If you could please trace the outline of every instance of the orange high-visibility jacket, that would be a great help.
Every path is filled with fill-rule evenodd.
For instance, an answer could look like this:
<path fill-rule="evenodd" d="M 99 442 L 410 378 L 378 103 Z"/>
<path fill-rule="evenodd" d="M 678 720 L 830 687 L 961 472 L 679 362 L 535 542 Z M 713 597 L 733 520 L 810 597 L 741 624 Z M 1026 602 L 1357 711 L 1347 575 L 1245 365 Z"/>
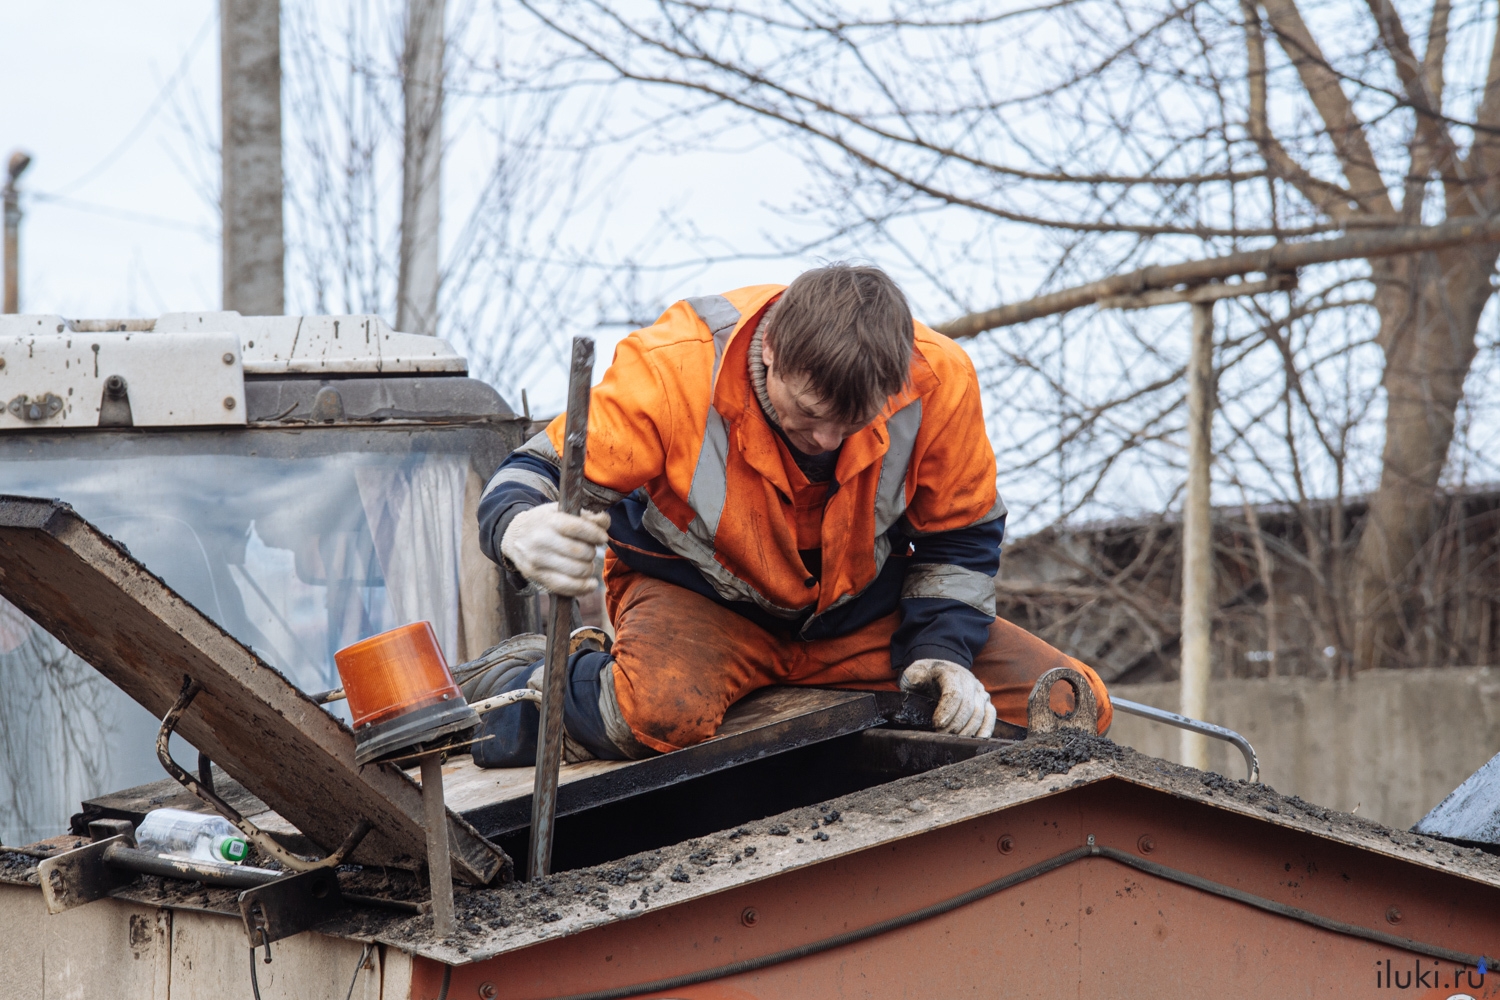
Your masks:
<path fill-rule="evenodd" d="M 835 485 L 808 484 L 756 401 L 749 374 L 748 347 L 760 316 L 786 286 L 761 285 L 675 303 L 652 325 L 622 340 L 601 383 L 592 391 L 585 471 L 592 506 L 611 506 L 640 488 L 648 498 L 641 525 L 672 552 L 691 563 L 724 601 L 751 602 L 773 617 L 811 621 L 857 598 L 876 578 L 892 552 L 889 530 L 904 516 L 903 530 L 912 537 L 965 528 L 1003 517 L 1005 509 L 996 491 L 994 455 L 985 431 L 977 376 L 968 357 L 954 342 L 917 322 L 909 385 L 889 401 L 875 422 L 845 440 L 834 472 Z M 900 596 L 952 599 L 994 616 L 994 575 L 955 565 L 924 563 L 908 569 Z M 554 464 L 562 448 L 565 418 L 560 416 L 527 447 Z M 822 572 L 815 578 L 798 553 L 820 547 Z M 809 518 L 804 497 L 827 498 Z"/>

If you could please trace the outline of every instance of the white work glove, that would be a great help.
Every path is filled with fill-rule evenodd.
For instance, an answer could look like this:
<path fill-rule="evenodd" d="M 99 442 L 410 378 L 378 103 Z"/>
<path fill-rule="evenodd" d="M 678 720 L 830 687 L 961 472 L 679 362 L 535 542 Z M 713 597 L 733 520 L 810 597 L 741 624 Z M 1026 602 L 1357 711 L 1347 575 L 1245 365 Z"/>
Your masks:
<path fill-rule="evenodd" d="M 549 592 L 572 597 L 582 596 L 593 591 L 597 584 L 594 568 L 596 547 L 606 544 L 609 515 L 605 512 L 585 513 L 580 516 L 562 513 L 554 502 L 530 508 L 516 515 L 509 524 L 501 541 L 501 554 L 527 579 Z"/>
<path fill-rule="evenodd" d="M 997 718 L 996 711 L 984 686 L 971 670 L 953 662 L 934 658 L 916 660 L 901 673 L 900 687 L 903 692 L 936 687 L 939 696 L 933 715 L 933 725 L 936 730 L 963 736 L 991 737 Z"/>

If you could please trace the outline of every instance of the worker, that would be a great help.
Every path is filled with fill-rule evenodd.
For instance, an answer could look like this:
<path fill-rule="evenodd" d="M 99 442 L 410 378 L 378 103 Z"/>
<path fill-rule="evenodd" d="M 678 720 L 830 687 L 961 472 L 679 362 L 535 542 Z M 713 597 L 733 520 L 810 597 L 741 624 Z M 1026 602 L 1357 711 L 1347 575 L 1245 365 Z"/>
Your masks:
<path fill-rule="evenodd" d="M 934 728 L 963 736 L 991 737 L 998 719 L 1024 727 L 1033 681 L 1054 666 L 1071 666 L 1093 686 L 1102 733 L 1112 720 L 1106 689 L 1095 671 L 995 615 L 995 589 L 1005 518 L 974 365 L 954 341 L 913 320 L 905 296 L 878 268 L 837 264 L 801 273 L 790 285 L 760 285 L 674 303 L 653 325 L 627 335 L 591 396 L 581 516 L 557 509 L 565 418 L 561 415 L 507 458 L 488 485 L 478 508 L 481 546 L 517 583 L 570 597 L 597 587 L 596 548 L 604 547 L 605 604 L 616 633 L 611 651 L 581 650 L 569 657 L 564 723 L 568 759 L 634 759 L 691 746 L 713 736 L 730 705 L 761 687 L 779 685 L 922 692 L 935 700 Z M 489 714 L 473 756 L 482 767 L 532 764 L 539 717 L 535 704 L 524 702 Z M 540 662 L 503 687 L 541 686 Z"/>

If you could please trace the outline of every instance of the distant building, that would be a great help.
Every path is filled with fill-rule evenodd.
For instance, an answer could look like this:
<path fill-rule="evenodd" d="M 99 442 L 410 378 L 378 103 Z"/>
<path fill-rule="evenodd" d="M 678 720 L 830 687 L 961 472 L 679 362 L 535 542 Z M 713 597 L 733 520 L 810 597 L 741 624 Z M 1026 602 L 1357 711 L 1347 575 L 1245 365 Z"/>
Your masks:
<path fill-rule="evenodd" d="M 1051 528 L 1007 544 L 997 584 L 1000 615 L 1037 633 L 1096 668 L 1108 682 L 1168 681 L 1177 678 L 1181 576 L 1179 516 L 1172 513 L 1150 518 L 1125 519 Z M 1366 498 L 1347 498 L 1338 517 L 1336 501 L 1262 505 L 1253 509 L 1269 568 L 1270 589 L 1264 584 L 1249 513 L 1241 506 L 1214 508 L 1216 609 L 1213 635 L 1215 676 L 1336 676 L 1347 669 L 1354 622 L 1345 584 L 1351 575 L 1350 561 L 1366 511 Z M 1500 486 L 1488 485 L 1444 494 L 1438 501 L 1439 528 L 1403 581 L 1396 611 L 1404 626 L 1402 648 L 1386 650 L 1381 667 L 1485 666 L 1496 662 L 1496 605 L 1500 596 Z"/>

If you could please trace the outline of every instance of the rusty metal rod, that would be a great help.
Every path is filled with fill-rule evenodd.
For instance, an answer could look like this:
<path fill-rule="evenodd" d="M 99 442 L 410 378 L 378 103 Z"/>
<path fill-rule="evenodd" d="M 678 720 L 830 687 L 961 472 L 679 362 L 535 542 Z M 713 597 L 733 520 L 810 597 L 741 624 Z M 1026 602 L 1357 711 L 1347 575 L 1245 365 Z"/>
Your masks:
<path fill-rule="evenodd" d="M 366 819 L 361 818 L 338 848 L 325 858 L 317 860 L 304 858 L 284 848 L 267 833 L 251 822 L 211 789 L 206 787 L 177 764 L 171 755 L 169 741 L 179 721 L 203 687 L 197 681 L 185 676 L 180 696 L 163 718 L 157 735 L 157 756 L 165 770 L 189 791 L 212 808 L 242 832 L 248 840 L 263 852 L 291 870 L 300 871 L 338 867 L 372 829 L 372 824 Z"/>
<path fill-rule="evenodd" d="M 427 844 L 428 868 L 435 933 L 443 937 L 451 935 L 454 929 L 454 899 L 446 813 L 441 766 L 441 752 L 432 752 L 421 757 L 420 766 L 424 820 Z"/>
<path fill-rule="evenodd" d="M 152 852 L 115 843 L 106 849 L 103 861 L 110 866 L 137 873 L 187 881 L 195 881 L 213 885 L 244 889 L 261 886 L 288 875 L 287 871 L 279 871 L 248 866 L 203 862 L 160 855 Z"/>
<path fill-rule="evenodd" d="M 470 707 L 478 714 L 482 714 L 523 701 L 532 701 L 541 704 L 544 700 L 541 693 L 529 688 L 508 692 L 475 702 L 471 703 Z"/>
<path fill-rule="evenodd" d="M 529 878 L 537 878 L 550 873 L 559 776 L 563 745 L 563 707 L 574 600 L 552 593 L 544 679 L 544 693 L 538 737 L 530 833 Z M 559 510 L 576 516 L 582 509 L 587 428 L 594 353 L 593 339 L 577 336 L 573 340 L 561 475 Z"/>

